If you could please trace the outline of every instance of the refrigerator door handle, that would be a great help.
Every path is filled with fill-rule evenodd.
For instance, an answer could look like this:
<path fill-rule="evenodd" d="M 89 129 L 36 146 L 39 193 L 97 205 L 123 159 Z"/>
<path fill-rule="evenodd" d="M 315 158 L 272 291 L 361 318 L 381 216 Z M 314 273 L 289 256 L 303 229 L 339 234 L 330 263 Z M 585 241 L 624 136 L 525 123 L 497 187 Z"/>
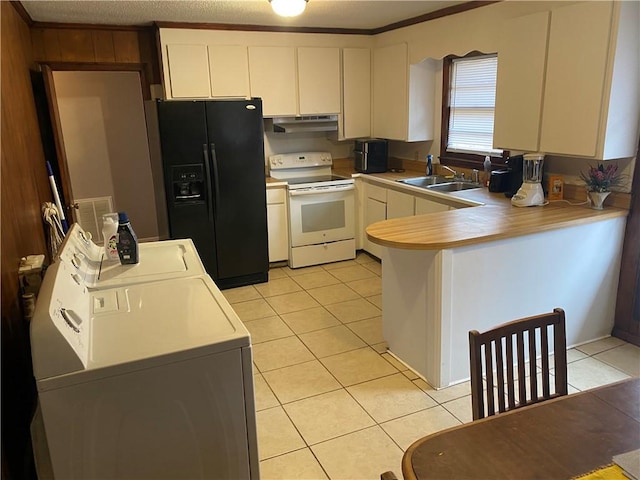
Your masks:
<path fill-rule="evenodd" d="M 213 209 L 214 207 L 212 199 L 212 190 L 211 177 L 210 164 L 207 146 L 206 144 L 203 144 L 204 163 L 206 180 L 208 192 L 208 202 L 207 202 L 209 222 L 213 223 L 214 219 L 214 214 Z"/>
<path fill-rule="evenodd" d="M 213 170 L 213 175 L 215 190 L 215 197 L 216 201 L 215 203 L 216 209 L 220 202 L 219 183 L 219 179 L 217 159 L 215 148 L 215 144 L 210 142 L 210 148 Z"/>

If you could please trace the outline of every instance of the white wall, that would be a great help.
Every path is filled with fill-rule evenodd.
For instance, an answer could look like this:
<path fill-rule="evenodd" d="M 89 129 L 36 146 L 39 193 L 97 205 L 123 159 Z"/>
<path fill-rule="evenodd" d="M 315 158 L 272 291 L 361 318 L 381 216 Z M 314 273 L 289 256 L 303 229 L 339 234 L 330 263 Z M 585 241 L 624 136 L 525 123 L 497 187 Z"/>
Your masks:
<path fill-rule="evenodd" d="M 353 148 L 354 144 L 353 140 L 337 141 L 337 137 L 336 133 L 319 133 L 265 133 L 264 140 L 265 156 L 267 160 L 269 156 L 276 154 L 291 153 L 313 151 L 326 151 L 331 153 L 334 159 L 342 158 L 353 157 Z"/>
<path fill-rule="evenodd" d="M 111 195 L 114 201 L 114 209 L 127 212 L 138 237 L 142 239 L 158 239 L 158 227 L 154 192 L 140 80 L 138 72 L 56 71 L 54 78 L 73 197 L 77 199 Z"/>

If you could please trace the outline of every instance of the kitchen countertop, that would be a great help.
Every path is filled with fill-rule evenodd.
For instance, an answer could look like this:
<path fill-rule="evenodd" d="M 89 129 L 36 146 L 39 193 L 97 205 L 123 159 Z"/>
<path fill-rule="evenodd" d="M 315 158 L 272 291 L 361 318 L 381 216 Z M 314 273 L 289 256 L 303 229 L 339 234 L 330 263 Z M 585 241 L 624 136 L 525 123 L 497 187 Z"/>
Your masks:
<path fill-rule="evenodd" d="M 333 170 L 334 174 L 347 177 L 359 177 L 368 182 L 394 188 L 437 201 L 469 207 L 423 215 L 381 221 L 368 226 L 366 232 L 368 239 L 375 243 L 389 247 L 414 250 L 438 250 L 476 244 L 585 224 L 628 215 L 628 209 L 607 206 L 603 211 L 594 210 L 585 205 L 572 205 L 565 201 L 552 202 L 542 207 L 514 207 L 502 193 L 491 193 L 486 188 L 447 193 L 434 192 L 418 187 L 397 183 L 400 179 L 423 176 L 425 172 L 419 171 L 389 172 L 373 174 L 358 173 L 352 168 L 340 167 Z M 267 188 L 286 187 L 286 181 L 266 177 Z"/>
<path fill-rule="evenodd" d="M 629 215 L 627 209 L 608 207 L 601 211 L 594 210 L 586 205 L 572 205 L 564 201 L 552 202 L 542 207 L 513 207 L 509 199 L 502 193 L 491 193 L 485 188 L 449 193 L 427 192 L 433 198 L 443 200 L 449 199 L 476 206 L 423 215 L 387 220 L 369 225 L 366 229 L 367 236 L 370 241 L 388 247 L 415 250 L 440 250 L 510 238 L 552 230 L 580 225 Z M 400 186 L 403 190 L 417 194 L 424 194 L 427 190 L 397 183 L 398 179 L 423 176 L 424 172 L 406 171 L 402 173 L 360 174 L 348 169 L 336 169 L 335 174 L 344 176 L 357 175 L 368 181 L 396 187 Z"/>
<path fill-rule="evenodd" d="M 269 188 L 285 187 L 287 184 L 286 180 L 276 179 L 270 176 L 266 176 L 265 180 L 266 182 L 266 187 Z"/>

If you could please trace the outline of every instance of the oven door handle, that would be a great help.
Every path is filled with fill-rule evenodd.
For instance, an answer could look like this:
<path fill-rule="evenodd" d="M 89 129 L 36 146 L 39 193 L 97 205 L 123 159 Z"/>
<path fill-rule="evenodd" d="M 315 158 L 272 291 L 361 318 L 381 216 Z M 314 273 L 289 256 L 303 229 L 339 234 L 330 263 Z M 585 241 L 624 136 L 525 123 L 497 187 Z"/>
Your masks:
<path fill-rule="evenodd" d="M 333 187 L 324 189 L 324 188 L 305 189 L 293 190 L 289 190 L 289 195 L 292 197 L 296 196 L 311 195 L 319 195 L 324 194 L 339 193 L 347 191 L 350 191 L 355 189 L 354 185 L 344 185 L 346 186 Z"/>

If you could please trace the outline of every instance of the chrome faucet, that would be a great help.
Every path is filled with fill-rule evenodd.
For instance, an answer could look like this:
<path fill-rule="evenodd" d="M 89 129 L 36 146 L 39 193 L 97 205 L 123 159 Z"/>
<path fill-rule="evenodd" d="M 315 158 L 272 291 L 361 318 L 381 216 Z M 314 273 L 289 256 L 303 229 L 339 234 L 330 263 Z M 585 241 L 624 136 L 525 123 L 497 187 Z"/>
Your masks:
<path fill-rule="evenodd" d="M 454 179 L 459 180 L 464 180 L 464 173 L 459 173 L 451 168 L 445 165 L 440 164 L 440 167 L 447 170 L 453 174 L 454 175 Z"/>

